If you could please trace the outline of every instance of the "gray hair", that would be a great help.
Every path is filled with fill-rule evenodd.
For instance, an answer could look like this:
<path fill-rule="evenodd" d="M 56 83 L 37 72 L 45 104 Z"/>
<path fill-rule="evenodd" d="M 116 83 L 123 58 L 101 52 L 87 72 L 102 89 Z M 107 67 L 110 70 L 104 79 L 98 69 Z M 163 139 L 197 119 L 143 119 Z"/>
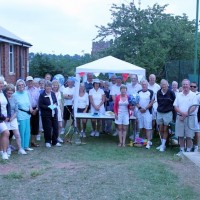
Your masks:
<path fill-rule="evenodd" d="M 26 85 L 24 80 L 22 79 L 18 79 L 16 83 L 16 88 L 18 92 L 19 87 L 18 89 L 18 84 L 21 82 L 24 86 L 25 88 Z"/>
<path fill-rule="evenodd" d="M 48 80 L 45 82 L 45 87 L 52 87 L 52 82 Z"/>
<path fill-rule="evenodd" d="M 169 84 L 167 80 L 166 79 L 162 79 L 160 83 L 160 85 L 164 84 L 168 84 L 166 85 L 169 86 Z"/>
<path fill-rule="evenodd" d="M 60 88 L 60 84 L 58 80 L 54 79 L 52 82 L 52 85 L 57 84 L 58 84 L 58 88 Z"/>
<path fill-rule="evenodd" d="M 5 88 L 5 90 L 6 92 L 12 90 L 14 93 L 15 91 L 15 86 L 12 84 L 7 84 Z"/>

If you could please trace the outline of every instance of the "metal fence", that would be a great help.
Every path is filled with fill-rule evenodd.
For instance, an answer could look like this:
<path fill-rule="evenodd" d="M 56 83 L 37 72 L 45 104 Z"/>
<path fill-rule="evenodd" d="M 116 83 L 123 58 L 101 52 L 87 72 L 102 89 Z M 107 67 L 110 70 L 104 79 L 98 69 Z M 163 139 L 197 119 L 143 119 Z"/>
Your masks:
<path fill-rule="evenodd" d="M 186 78 L 190 80 L 190 81 L 194 81 L 197 82 L 199 89 L 200 87 L 200 69 L 199 64 L 200 62 L 198 60 L 198 65 L 196 71 L 196 75 L 194 75 L 194 61 L 192 60 L 176 60 L 174 61 L 170 61 L 165 64 L 166 79 L 168 80 L 171 85 L 172 81 L 176 81 L 180 84 L 178 85 L 181 86 L 181 81 Z"/>

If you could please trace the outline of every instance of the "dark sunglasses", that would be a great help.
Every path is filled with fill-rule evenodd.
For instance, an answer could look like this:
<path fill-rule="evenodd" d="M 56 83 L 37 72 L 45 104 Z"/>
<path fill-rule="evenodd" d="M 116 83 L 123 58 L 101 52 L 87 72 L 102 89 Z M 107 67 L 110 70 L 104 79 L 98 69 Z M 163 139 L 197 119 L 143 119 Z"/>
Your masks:
<path fill-rule="evenodd" d="M 189 86 L 192 88 L 196 88 L 198 86 Z"/>

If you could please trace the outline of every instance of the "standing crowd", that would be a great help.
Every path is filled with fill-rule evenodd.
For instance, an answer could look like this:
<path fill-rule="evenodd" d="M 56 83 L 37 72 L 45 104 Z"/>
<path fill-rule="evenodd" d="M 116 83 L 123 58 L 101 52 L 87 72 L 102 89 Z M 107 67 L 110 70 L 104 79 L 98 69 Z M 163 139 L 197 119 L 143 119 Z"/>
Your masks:
<path fill-rule="evenodd" d="M 86 113 L 105 114 L 106 111 L 114 112 L 115 117 L 114 124 L 112 119 L 107 119 L 101 120 L 95 118 L 91 120 L 91 129 L 90 136 L 95 137 L 99 137 L 100 133 L 109 133 L 119 137 L 119 147 L 125 147 L 126 143 L 126 138 L 131 116 L 137 121 L 132 123 L 134 132 L 129 138 L 133 140 L 141 135 L 145 136 L 147 140 L 146 149 L 150 149 L 152 145 L 153 132 L 158 129 L 160 136 L 161 144 L 157 149 L 161 152 L 166 151 L 166 143 L 168 139 L 169 127 L 170 122 L 175 121 L 175 132 L 179 142 L 180 148 L 178 155 L 185 151 L 198 151 L 199 137 L 199 122 L 200 116 L 197 105 L 200 101 L 197 84 L 196 82 L 191 82 L 187 79 L 183 79 L 181 88 L 178 89 L 178 83 L 173 81 L 170 88 L 168 81 L 164 79 L 161 80 L 160 85 L 156 83 L 156 77 L 153 73 L 149 77 L 149 81 L 145 80 L 139 82 L 136 74 L 129 75 L 132 83 L 122 84 L 122 77 L 113 75 L 109 81 L 102 81 L 94 78 L 92 73 L 87 73 L 87 81 L 80 83 L 79 95 L 75 97 L 75 82 L 74 78 L 68 78 L 64 85 L 60 85 L 59 80 L 53 79 L 50 74 L 46 74 L 44 79 L 34 78 L 31 76 L 26 77 L 26 80 L 18 79 L 15 85 L 11 84 L 5 84 L 4 78 L 0 76 L 0 151 L 3 159 L 7 160 L 10 156 L 13 148 L 11 139 L 15 138 L 19 154 L 25 155 L 28 151 L 32 151 L 34 147 L 39 147 L 39 143 L 42 133 L 44 134 L 45 147 L 49 148 L 53 146 L 61 147 L 63 142 L 61 135 L 65 133 L 67 124 L 71 118 L 73 122 L 73 111 L 74 101 L 77 97 L 78 106 L 77 113 Z M 84 119 L 76 119 L 77 127 L 81 137 L 86 137 L 86 131 L 88 120 Z M 134 105 L 130 100 L 130 97 L 138 98 Z M 190 113 L 187 112 L 190 107 Z M 192 130 L 191 127 L 196 130 Z"/>

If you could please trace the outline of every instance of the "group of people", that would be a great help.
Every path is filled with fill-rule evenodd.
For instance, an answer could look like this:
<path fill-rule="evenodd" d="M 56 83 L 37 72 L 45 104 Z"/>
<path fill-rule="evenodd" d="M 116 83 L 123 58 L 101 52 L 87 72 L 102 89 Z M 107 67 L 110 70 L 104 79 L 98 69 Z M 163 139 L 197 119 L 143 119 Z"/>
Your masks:
<path fill-rule="evenodd" d="M 101 132 L 113 133 L 114 136 L 118 135 L 119 139 L 118 147 L 125 147 L 126 142 L 127 131 L 131 115 L 136 118 L 134 138 L 141 134 L 145 135 L 147 141 L 146 148 L 150 149 L 152 144 L 153 130 L 158 126 L 159 131 L 161 138 L 161 144 L 157 149 L 162 152 L 166 150 L 166 142 L 168 138 L 168 125 L 172 120 L 176 120 L 176 134 L 179 138 L 180 152 L 186 151 L 190 152 L 194 142 L 194 151 L 198 151 L 198 132 L 192 131 L 187 124 L 187 117 L 189 120 L 190 126 L 198 128 L 198 120 L 197 116 L 198 110 L 198 106 L 193 106 L 190 113 L 188 113 L 188 108 L 193 105 L 199 103 L 197 88 L 197 84 L 186 79 L 182 80 L 182 86 L 179 92 L 177 81 L 173 81 L 171 89 L 167 80 L 162 79 L 159 86 L 156 82 L 156 77 L 153 73 L 149 77 L 149 81 L 145 80 L 139 82 L 136 74 L 129 75 L 131 83 L 126 84 L 122 84 L 122 77 L 113 75 L 109 81 L 101 81 L 95 78 L 92 73 L 87 73 L 87 80 L 80 83 L 79 92 L 78 96 L 75 95 L 75 82 L 73 78 L 68 78 L 65 84 L 61 86 L 59 80 L 53 79 L 50 74 L 46 74 L 43 79 L 34 78 L 27 75 L 26 80 L 18 79 L 15 85 L 5 83 L 4 77 L 0 77 L 0 151 L 3 159 L 8 159 L 11 154 L 11 138 L 15 137 L 19 154 L 27 154 L 27 151 L 32 151 L 34 147 L 39 147 L 38 140 L 39 142 L 42 132 L 44 133 L 45 146 L 49 148 L 53 146 L 60 147 L 62 146 L 63 141 L 59 134 L 64 134 L 67 123 L 73 116 L 73 111 L 74 101 L 77 97 L 77 112 L 82 113 L 92 113 L 103 114 L 107 111 L 113 111 L 115 116 L 114 125 L 112 119 L 100 120 L 95 118 L 91 120 L 91 129 L 90 136 L 98 138 Z M 86 137 L 87 119 L 77 120 L 77 127 L 81 137 Z M 135 105 L 131 104 L 129 96 L 137 94 L 138 101 Z"/>

